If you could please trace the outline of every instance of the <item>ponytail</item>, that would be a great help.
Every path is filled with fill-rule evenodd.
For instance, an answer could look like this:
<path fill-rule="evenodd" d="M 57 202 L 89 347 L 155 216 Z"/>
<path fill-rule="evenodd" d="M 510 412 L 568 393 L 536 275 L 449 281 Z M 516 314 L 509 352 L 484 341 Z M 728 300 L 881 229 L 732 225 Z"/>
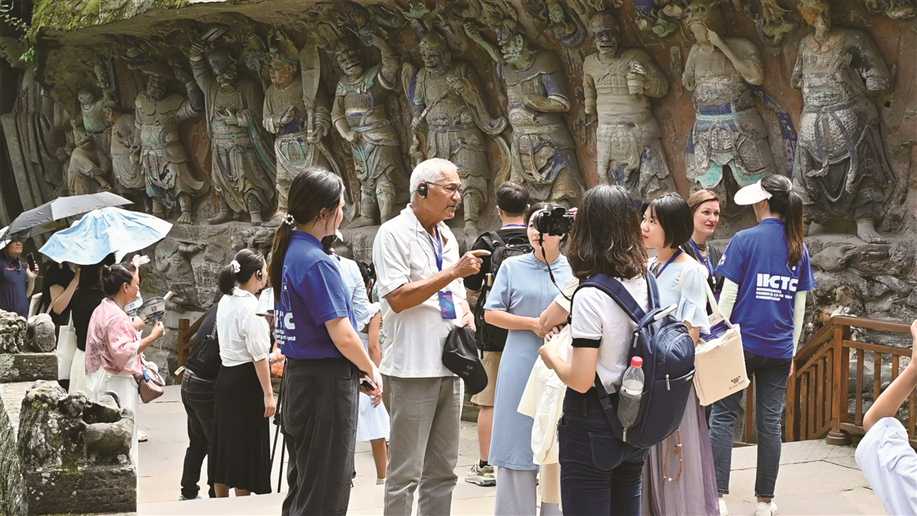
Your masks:
<path fill-rule="evenodd" d="M 761 187 L 773 196 L 767 201 L 771 212 L 781 216 L 784 223 L 786 237 L 788 245 L 789 265 L 796 266 L 802 258 L 804 247 L 804 215 L 802 198 L 793 190 L 791 181 L 787 177 L 779 175 L 771 175 L 761 179 Z"/>
<path fill-rule="evenodd" d="M 288 199 L 289 212 L 284 218 L 277 230 L 274 237 L 269 268 L 269 277 L 273 290 L 275 304 L 279 302 L 282 287 L 283 265 L 293 232 L 297 225 L 308 224 L 317 220 L 327 211 L 337 209 L 344 193 L 344 185 L 341 178 L 324 168 L 312 166 L 307 168 L 291 181 Z"/>
<path fill-rule="evenodd" d="M 234 273 L 231 265 L 225 265 L 218 275 L 218 286 L 221 293 L 225 295 L 231 295 L 236 284 L 235 273 Z"/>

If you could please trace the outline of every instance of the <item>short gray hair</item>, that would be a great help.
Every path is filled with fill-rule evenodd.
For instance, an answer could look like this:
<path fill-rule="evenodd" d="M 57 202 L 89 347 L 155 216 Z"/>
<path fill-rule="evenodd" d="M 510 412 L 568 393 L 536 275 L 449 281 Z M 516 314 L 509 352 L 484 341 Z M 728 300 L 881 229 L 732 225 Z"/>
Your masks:
<path fill-rule="evenodd" d="M 419 186 L 423 183 L 436 183 L 442 179 L 447 172 L 458 172 L 458 167 L 452 162 L 446 159 L 440 158 L 430 158 L 419 163 L 413 170 L 410 179 L 410 193 L 412 196 L 416 193 Z"/>

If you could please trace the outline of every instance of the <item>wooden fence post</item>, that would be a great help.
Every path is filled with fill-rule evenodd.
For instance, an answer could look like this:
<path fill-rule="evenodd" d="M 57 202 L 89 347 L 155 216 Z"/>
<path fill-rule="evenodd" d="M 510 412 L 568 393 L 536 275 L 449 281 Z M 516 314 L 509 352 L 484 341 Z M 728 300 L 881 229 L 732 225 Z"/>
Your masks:
<path fill-rule="evenodd" d="M 839 428 L 845 418 L 841 416 L 846 412 L 846 405 L 848 385 L 846 380 L 849 363 L 849 354 L 843 353 L 843 344 L 844 328 L 839 325 L 835 325 L 833 332 L 832 342 L 833 352 L 832 400 L 831 429 L 826 438 L 827 444 L 840 445 L 846 445 L 850 443 L 850 437 Z M 848 360 L 843 360 L 846 356 Z"/>

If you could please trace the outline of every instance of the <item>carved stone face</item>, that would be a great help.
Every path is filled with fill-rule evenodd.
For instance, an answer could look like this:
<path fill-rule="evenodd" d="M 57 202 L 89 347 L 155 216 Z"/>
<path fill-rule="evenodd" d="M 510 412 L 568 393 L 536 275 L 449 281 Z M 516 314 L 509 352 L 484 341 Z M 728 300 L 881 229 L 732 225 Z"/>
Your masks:
<path fill-rule="evenodd" d="M 563 7 L 559 2 L 555 1 L 548 1 L 547 4 L 547 11 L 549 20 L 553 23 L 558 24 L 562 24 L 566 23 L 566 16 Z"/>
<path fill-rule="evenodd" d="M 162 76 L 156 75 L 149 75 L 147 79 L 146 90 L 147 95 L 153 99 L 156 100 L 162 99 L 166 94 L 165 82 Z"/>
<path fill-rule="evenodd" d="M 526 48 L 525 39 L 523 35 L 514 31 L 501 31 L 498 36 L 498 43 L 503 59 L 510 64 L 518 63 Z"/>
<path fill-rule="evenodd" d="M 96 99 L 95 94 L 88 90 L 80 90 L 78 93 L 78 101 L 82 107 L 88 107 L 92 105 Z"/>
<path fill-rule="evenodd" d="M 434 69 L 444 68 L 448 66 L 451 61 L 451 56 L 449 51 L 441 41 L 430 38 L 426 38 L 421 41 L 419 51 L 424 67 Z"/>
<path fill-rule="evenodd" d="M 799 11 L 801 16 L 806 23 L 816 29 L 816 32 L 823 33 L 829 31 L 831 27 L 830 16 L 830 9 L 828 4 L 822 1 L 816 0 L 810 0 L 799 3 Z"/>
<path fill-rule="evenodd" d="M 613 56 L 617 54 L 619 46 L 618 37 L 616 31 L 611 28 L 606 28 L 606 29 L 595 33 L 594 37 L 595 41 L 595 45 L 598 52 L 603 55 L 609 55 Z"/>
<path fill-rule="evenodd" d="M 360 57 L 354 49 L 347 47 L 343 47 L 337 51 L 336 56 L 337 62 L 343 73 L 349 77 L 357 77 L 363 74 L 363 66 Z"/>
<path fill-rule="evenodd" d="M 229 54 L 224 51 L 218 50 L 208 55 L 208 60 L 216 80 L 220 87 L 226 88 L 234 86 L 238 76 L 236 63 Z"/>
<path fill-rule="evenodd" d="M 286 87 L 293 82 L 295 71 L 294 66 L 290 63 L 279 60 L 274 60 L 269 67 L 269 72 L 271 83 L 275 86 L 281 88 Z"/>

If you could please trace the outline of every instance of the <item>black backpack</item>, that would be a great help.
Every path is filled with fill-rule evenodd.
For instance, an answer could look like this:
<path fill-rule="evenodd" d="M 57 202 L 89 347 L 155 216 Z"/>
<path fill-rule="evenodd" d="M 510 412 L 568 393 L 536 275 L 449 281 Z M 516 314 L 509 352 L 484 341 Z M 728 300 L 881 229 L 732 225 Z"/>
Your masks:
<path fill-rule="evenodd" d="M 215 380 L 221 367 L 220 350 L 217 333 L 216 316 L 217 308 L 215 304 L 211 311 L 207 313 L 198 331 L 192 339 L 198 341 L 191 350 L 187 360 L 186 367 L 196 376 L 205 380 Z"/>
<path fill-rule="evenodd" d="M 525 232 L 520 235 L 512 234 L 505 238 L 497 232 L 489 232 L 482 235 L 481 239 L 489 238 L 493 245 L 488 270 L 482 270 L 485 274 L 474 310 L 477 344 L 480 351 L 497 352 L 503 351 L 508 333 L 505 329 L 496 327 L 486 323 L 484 319 L 484 308 L 487 296 L 498 271 L 503 262 L 508 258 L 532 253 L 533 249 Z"/>
<path fill-rule="evenodd" d="M 631 445 L 640 448 L 649 448 L 672 434 L 680 425 L 693 381 L 694 371 L 694 343 L 689 334 L 686 325 L 671 315 L 671 307 L 660 307 L 658 288 L 654 277 L 648 273 L 646 277 L 649 299 L 649 309 L 644 311 L 619 281 L 605 274 L 596 274 L 580 284 L 576 292 L 585 287 L 595 287 L 613 299 L 635 324 L 629 357 L 639 356 L 643 358 L 645 381 L 638 418 L 630 428 L 624 429 L 617 415 L 618 395 L 614 394 L 609 395 L 596 374 L 595 390 L 614 435 Z"/>

